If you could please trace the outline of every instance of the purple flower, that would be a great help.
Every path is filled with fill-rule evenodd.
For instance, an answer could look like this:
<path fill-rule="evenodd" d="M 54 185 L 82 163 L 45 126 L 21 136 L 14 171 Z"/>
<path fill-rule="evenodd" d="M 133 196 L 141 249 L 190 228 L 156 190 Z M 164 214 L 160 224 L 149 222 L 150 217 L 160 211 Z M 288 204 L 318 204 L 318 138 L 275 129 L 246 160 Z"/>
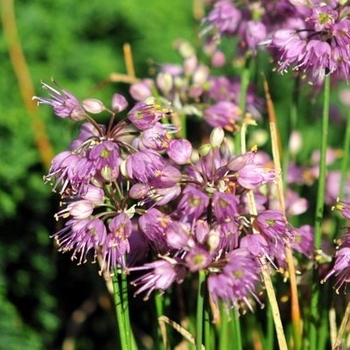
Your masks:
<path fill-rule="evenodd" d="M 262 166 L 259 166 L 255 164 L 247 164 L 237 172 L 237 182 L 243 187 L 247 189 L 254 189 L 264 184 L 275 181 L 275 173 L 274 169 L 267 168 Z"/>
<path fill-rule="evenodd" d="M 231 1 L 225 0 L 220 0 L 215 3 L 214 7 L 207 17 L 202 20 L 209 23 L 209 27 L 207 30 L 211 29 L 213 27 L 217 30 L 219 34 L 227 33 L 231 34 L 236 31 L 240 22 L 242 16 L 240 11 L 235 8 Z"/>
<path fill-rule="evenodd" d="M 157 109 L 155 105 L 142 102 L 139 102 L 128 112 L 127 116 L 131 123 L 139 130 L 144 130 L 148 129 L 152 127 L 163 117 L 163 113 Z"/>
<path fill-rule="evenodd" d="M 190 160 L 192 152 L 192 146 L 190 142 L 188 140 L 184 139 L 171 139 L 168 144 L 167 153 L 169 156 L 175 163 L 180 165 L 185 164 Z"/>
<path fill-rule="evenodd" d="M 163 169 L 161 170 L 155 171 L 154 177 L 149 180 L 149 184 L 153 186 L 155 188 L 166 188 L 171 187 L 177 184 L 181 181 L 182 177 L 182 174 L 178 169 L 171 165 L 165 165 Z"/>
<path fill-rule="evenodd" d="M 98 126 L 91 123 L 85 123 L 80 126 L 79 133 L 78 137 L 71 143 L 70 148 L 71 151 L 74 151 L 80 148 L 85 142 L 86 141 L 90 139 L 99 139 L 100 135 L 104 135 L 107 128 L 103 125 L 98 125 Z"/>
<path fill-rule="evenodd" d="M 79 200 L 68 204 L 66 208 L 62 210 L 55 214 L 55 218 L 58 220 L 59 217 L 67 218 L 67 217 L 71 216 L 76 220 L 88 219 L 93 212 L 94 207 L 93 203 L 89 200 Z"/>
<path fill-rule="evenodd" d="M 302 226 L 293 230 L 294 239 L 291 245 L 293 247 L 292 248 L 306 256 L 306 257 L 311 259 L 313 255 L 314 251 L 314 230 L 312 226 L 308 225 L 304 225 Z"/>
<path fill-rule="evenodd" d="M 126 173 L 131 179 L 135 179 L 143 183 L 147 183 L 151 179 L 155 177 L 157 172 L 161 171 L 164 167 L 164 159 L 159 154 L 154 151 L 150 150 L 145 150 L 136 152 L 128 157 L 126 161 Z"/>
<path fill-rule="evenodd" d="M 209 204 L 209 199 L 207 195 L 202 191 L 196 187 L 192 185 L 187 185 L 182 192 L 182 196 L 177 206 L 176 215 L 180 218 L 186 217 L 190 221 L 199 218 L 205 211 Z"/>
<path fill-rule="evenodd" d="M 130 219 L 126 213 L 120 213 L 113 218 L 110 222 L 108 226 L 109 231 L 107 235 L 106 240 L 102 247 L 102 258 L 101 271 L 104 270 L 109 271 L 113 274 L 114 269 L 120 266 L 124 268 L 126 263 L 125 256 L 130 250 L 129 240 L 128 239 L 131 234 L 132 230 L 132 224 Z"/>
<path fill-rule="evenodd" d="M 238 212 L 238 198 L 234 194 L 215 191 L 212 197 L 212 203 L 213 211 L 218 222 L 228 222 L 232 219 L 237 216 Z"/>
<path fill-rule="evenodd" d="M 126 109 L 128 105 L 128 103 L 126 99 L 123 95 L 116 93 L 115 93 L 112 98 L 112 104 L 111 102 L 112 108 L 112 110 L 117 113 L 118 113 Z"/>
<path fill-rule="evenodd" d="M 61 185 L 60 194 L 64 193 L 67 189 L 71 189 L 75 192 L 79 193 L 83 193 L 95 173 L 95 170 L 91 162 L 89 162 L 85 159 L 80 157 L 73 153 L 68 151 L 64 151 L 55 156 L 52 161 L 51 166 L 49 170 L 49 174 L 44 177 L 46 182 L 53 181 L 54 185 L 53 190 L 56 190 L 57 185 Z"/>
<path fill-rule="evenodd" d="M 243 35 L 245 42 L 249 49 L 255 52 L 257 47 L 259 43 L 266 39 L 267 34 L 267 30 L 265 25 L 261 22 L 259 21 L 251 20 L 247 22 L 246 22 L 244 26 L 243 27 Z"/>
<path fill-rule="evenodd" d="M 337 292 L 339 292 L 340 288 L 345 284 L 347 284 L 350 280 L 350 247 L 343 247 L 337 251 L 336 256 L 335 264 L 331 270 L 325 277 L 321 282 L 323 283 L 326 282 L 333 274 L 336 278 L 336 282 L 334 287 L 335 287 Z"/>
<path fill-rule="evenodd" d="M 90 250 L 94 249 L 94 261 L 96 260 L 97 254 L 101 246 L 103 246 L 106 240 L 106 228 L 103 222 L 99 219 L 95 218 L 90 219 L 76 220 L 71 220 L 67 221 L 64 228 L 53 235 L 57 242 L 60 248 L 59 250 L 64 252 L 73 250 L 72 259 L 77 259 L 78 254 L 80 257 L 78 263 L 85 263 L 87 260 L 87 255 Z"/>
<path fill-rule="evenodd" d="M 184 266 L 180 264 L 179 265 L 176 260 L 157 260 L 151 263 L 144 264 L 143 266 L 139 267 L 130 268 L 130 271 L 151 270 L 151 271 L 131 282 L 133 286 L 139 287 L 135 294 L 136 295 L 145 292 L 147 293 L 144 298 L 146 301 L 154 290 L 158 290 L 162 293 L 168 289 L 175 281 L 178 283 L 182 283 L 185 277 L 186 271 Z"/>
<path fill-rule="evenodd" d="M 350 202 L 346 201 L 340 201 L 334 206 L 334 210 L 335 209 L 341 212 L 342 215 L 345 219 L 350 220 Z"/>
<path fill-rule="evenodd" d="M 194 272 L 206 269 L 210 264 L 213 260 L 212 257 L 208 251 L 200 247 L 196 246 L 195 246 L 186 254 L 185 259 L 185 261 L 188 268 L 191 272 Z"/>
<path fill-rule="evenodd" d="M 166 127 L 167 126 L 158 122 L 155 125 L 150 128 L 143 131 L 140 136 L 141 142 L 140 147 L 139 145 L 140 150 L 151 149 L 159 151 L 164 150 L 168 147 L 169 137 L 169 132 Z"/>
<path fill-rule="evenodd" d="M 244 302 L 252 311 L 252 306 L 248 298 L 252 296 L 257 299 L 255 289 L 260 280 L 260 267 L 256 259 L 250 254 L 248 250 L 239 247 L 226 256 L 228 262 L 223 269 L 222 273 L 217 274 L 213 274 L 208 277 L 208 289 L 212 299 L 215 304 L 218 304 L 218 299 L 220 299 L 226 304 L 227 308 L 233 307 L 238 308 L 241 302 Z"/>
<path fill-rule="evenodd" d="M 206 122 L 210 125 L 214 127 L 218 127 L 218 126 L 222 127 L 231 132 L 236 131 L 237 127 L 236 123 L 242 115 L 242 112 L 237 105 L 232 102 L 226 101 L 219 101 L 218 103 L 210 107 L 205 110 L 204 115 Z"/>
<path fill-rule="evenodd" d="M 132 84 L 130 88 L 130 93 L 133 98 L 138 101 L 143 101 L 147 99 L 148 97 L 152 96 L 152 88 L 154 88 L 154 84 L 153 80 L 149 79 L 145 79 L 141 81 L 133 84 Z"/>
<path fill-rule="evenodd" d="M 111 141 L 103 141 L 89 150 L 87 158 L 92 162 L 94 166 L 96 171 L 100 176 L 98 180 L 102 180 L 110 182 L 118 178 L 119 172 L 119 167 L 121 160 L 119 153 L 119 148 L 117 144 Z"/>
<path fill-rule="evenodd" d="M 42 87 L 48 90 L 51 98 L 40 97 L 34 96 L 33 99 L 38 101 L 39 104 L 47 104 L 52 106 L 55 114 L 61 118 L 70 118 L 76 121 L 82 120 L 86 118 L 86 114 L 83 109 L 80 105 L 78 100 L 68 91 L 63 89 L 59 92 L 50 86 L 42 82 Z"/>
<path fill-rule="evenodd" d="M 258 215 L 255 222 L 258 228 L 260 233 L 269 239 L 275 240 L 284 239 L 290 236 L 288 225 L 286 220 L 282 212 L 278 210 L 266 210 Z"/>
<path fill-rule="evenodd" d="M 165 232 L 167 243 L 169 246 L 175 249 L 182 249 L 186 248 L 189 244 L 193 246 L 194 244 L 193 239 L 191 236 L 193 235 L 191 231 L 189 226 L 182 222 L 177 221 L 173 221 L 167 227 Z M 191 243 L 192 240 L 192 245 Z"/>
<path fill-rule="evenodd" d="M 172 222 L 171 218 L 157 209 L 153 208 L 147 211 L 144 215 L 140 216 L 139 221 L 138 219 L 139 226 L 142 231 L 148 239 L 150 243 L 155 249 L 159 253 L 165 253 L 168 249 L 165 232 L 168 225 Z"/>

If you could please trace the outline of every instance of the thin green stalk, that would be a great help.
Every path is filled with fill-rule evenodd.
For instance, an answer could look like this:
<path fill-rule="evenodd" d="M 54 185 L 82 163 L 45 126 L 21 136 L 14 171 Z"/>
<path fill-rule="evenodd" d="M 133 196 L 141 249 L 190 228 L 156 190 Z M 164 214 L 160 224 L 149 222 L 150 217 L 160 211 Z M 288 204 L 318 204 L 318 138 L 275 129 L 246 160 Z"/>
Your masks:
<path fill-rule="evenodd" d="M 326 174 L 326 153 L 328 141 L 329 112 L 330 100 L 330 77 L 326 76 L 324 83 L 323 110 L 322 117 L 322 127 L 320 151 L 319 178 L 317 196 L 315 218 L 314 246 L 316 253 L 320 250 L 321 246 L 322 225 L 324 205 Z M 318 350 L 318 324 L 317 320 L 319 319 L 319 299 L 320 295 L 318 285 L 318 277 L 317 270 L 314 269 L 312 296 L 311 300 L 310 315 L 310 328 L 309 332 L 310 346 L 310 350 Z"/>
<path fill-rule="evenodd" d="M 248 58 L 246 58 L 246 62 L 243 70 L 241 76 L 240 92 L 239 101 L 239 107 L 243 115 L 244 116 L 246 108 L 246 102 L 247 94 L 250 78 L 250 66 L 251 60 L 248 56 Z M 239 154 L 243 152 L 242 147 L 242 143 L 245 144 L 245 140 L 242 140 L 242 135 L 238 132 L 235 137 L 235 154 Z"/>
<path fill-rule="evenodd" d="M 207 298 L 205 298 L 204 317 L 204 339 L 205 349 L 207 350 L 211 350 L 212 348 L 212 336 L 214 336 L 214 335 L 211 328 L 211 317 L 209 307 L 209 303 L 207 302 Z"/>
<path fill-rule="evenodd" d="M 272 313 L 271 308 L 271 307 L 268 303 L 267 307 L 266 314 L 267 321 L 266 342 L 265 341 L 266 350 L 270 350 L 274 349 L 274 322 Z"/>
<path fill-rule="evenodd" d="M 341 178 L 340 185 L 339 196 L 341 199 L 344 197 L 345 189 L 345 184 L 349 167 L 349 159 L 350 139 L 350 110 L 349 110 L 347 118 L 345 136 L 344 140 L 343 155 L 341 166 Z"/>
<path fill-rule="evenodd" d="M 164 296 L 158 295 L 154 295 L 154 301 L 156 312 L 156 318 L 158 321 L 163 314 L 164 316 L 163 297 Z M 161 349 L 165 348 L 164 339 L 162 344 L 160 338 L 160 336 L 162 334 L 159 334 L 160 330 L 158 326 L 155 330 L 154 334 L 155 342 L 155 348 L 157 349 Z"/>
<path fill-rule="evenodd" d="M 125 323 L 126 322 L 125 317 L 123 302 L 123 293 L 121 284 L 119 280 L 120 278 L 119 276 L 120 274 L 116 272 L 112 277 L 114 294 L 115 307 L 116 309 L 117 319 L 119 334 L 121 349 L 122 350 L 131 350 L 129 346 L 129 340 L 126 333 L 125 328 L 126 328 Z"/>
<path fill-rule="evenodd" d="M 199 271 L 198 289 L 197 296 L 197 303 L 196 324 L 196 350 L 202 350 L 203 334 L 203 322 L 204 310 L 205 288 L 205 280 L 206 276 L 204 271 Z"/>
<path fill-rule="evenodd" d="M 233 317 L 231 324 L 232 324 L 233 334 L 233 344 L 234 344 L 233 348 L 237 350 L 242 350 L 243 348 L 242 342 L 242 338 L 240 322 L 239 316 L 237 311 L 234 309 L 232 313 L 234 314 Z M 228 348 L 230 347 L 228 343 L 227 345 L 228 345 L 227 349 Z"/>
<path fill-rule="evenodd" d="M 127 278 L 126 274 L 122 273 L 120 274 L 121 282 L 121 290 L 122 300 L 123 312 L 125 323 L 124 321 L 125 332 L 128 344 L 128 349 L 134 349 L 135 347 L 133 344 L 134 340 L 133 335 L 131 328 L 130 320 L 128 296 L 128 285 Z"/>
<path fill-rule="evenodd" d="M 220 310 L 222 317 L 221 315 L 221 320 L 219 328 L 219 350 L 225 350 L 229 347 L 228 340 L 228 317 L 227 310 L 221 304 Z"/>

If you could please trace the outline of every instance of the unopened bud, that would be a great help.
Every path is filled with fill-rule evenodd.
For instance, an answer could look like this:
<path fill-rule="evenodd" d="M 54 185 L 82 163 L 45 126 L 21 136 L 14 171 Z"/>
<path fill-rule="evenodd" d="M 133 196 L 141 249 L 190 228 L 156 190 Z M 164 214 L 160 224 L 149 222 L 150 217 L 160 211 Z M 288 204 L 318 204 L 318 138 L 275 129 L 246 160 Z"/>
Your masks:
<path fill-rule="evenodd" d="M 112 98 L 112 104 L 111 102 L 112 110 L 115 112 L 120 112 L 127 108 L 128 104 L 127 100 L 126 99 L 123 95 L 116 93 L 115 93 Z"/>
<path fill-rule="evenodd" d="M 205 144 L 201 146 L 198 151 L 199 151 L 200 156 L 206 156 L 212 149 L 213 148 L 211 144 Z"/>
<path fill-rule="evenodd" d="M 103 103 L 99 100 L 98 99 L 90 98 L 91 99 L 86 99 L 82 101 L 82 105 L 85 110 L 90 113 L 94 114 L 98 114 L 102 112 L 105 108 Z"/>
<path fill-rule="evenodd" d="M 219 127 L 215 127 L 212 131 L 210 135 L 210 145 L 214 148 L 219 148 L 222 143 L 224 139 L 224 135 L 225 136 L 223 128 Z"/>

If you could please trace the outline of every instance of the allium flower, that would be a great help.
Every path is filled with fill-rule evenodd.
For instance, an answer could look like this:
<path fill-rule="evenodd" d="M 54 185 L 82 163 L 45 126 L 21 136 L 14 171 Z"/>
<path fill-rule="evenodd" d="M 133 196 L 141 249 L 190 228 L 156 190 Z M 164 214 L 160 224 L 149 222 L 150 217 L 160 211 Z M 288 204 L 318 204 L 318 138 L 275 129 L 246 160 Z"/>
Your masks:
<path fill-rule="evenodd" d="M 204 270 L 209 266 L 212 261 L 212 257 L 208 251 L 200 247 L 196 246 L 195 246 L 186 254 L 185 259 L 187 266 L 191 272 L 195 272 L 197 271 Z"/>
<path fill-rule="evenodd" d="M 135 179 L 141 182 L 146 183 L 155 176 L 156 172 L 161 171 L 164 167 L 165 163 L 163 158 L 157 153 L 148 149 L 143 151 L 139 151 L 129 156 L 126 161 L 126 173 L 131 179 Z"/>
<path fill-rule="evenodd" d="M 175 139 L 173 139 L 169 141 L 169 142 L 167 150 L 167 153 L 172 160 L 177 164 L 182 165 L 180 164 L 185 164 L 190 160 L 192 152 L 192 147 L 191 143 L 187 140 L 183 139 L 179 140 Z"/>
<path fill-rule="evenodd" d="M 151 207 L 144 215 L 140 216 L 139 221 L 138 219 L 139 226 L 142 231 L 148 239 L 151 245 L 154 247 L 157 252 L 162 253 L 167 251 L 168 246 L 166 240 L 165 231 L 168 226 L 172 221 L 171 216 L 166 215 L 157 209 Z"/>
<path fill-rule="evenodd" d="M 49 174 L 44 177 L 47 182 L 54 182 L 53 190 L 55 190 L 58 185 L 62 186 L 60 193 L 64 193 L 66 189 L 70 188 L 74 191 L 78 193 L 83 193 L 95 173 L 95 170 L 92 163 L 81 157 L 73 153 L 68 151 L 64 151 L 55 156 L 52 161 L 51 166 L 49 170 Z"/>
<path fill-rule="evenodd" d="M 264 167 L 253 164 L 247 164 L 237 172 L 237 182 L 243 187 L 249 189 L 254 189 L 266 183 L 271 182 L 275 180 L 275 173 L 274 169 Z"/>
<path fill-rule="evenodd" d="M 267 31 L 266 27 L 262 22 L 254 20 L 248 20 L 242 27 L 243 35 L 244 37 L 244 41 L 247 45 L 250 50 L 256 51 L 257 46 L 266 39 L 267 33 Z"/>
<path fill-rule="evenodd" d="M 260 267 L 256 259 L 245 248 L 237 248 L 227 255 L 228 263 L 223 269 L 222 273 L 217 274 L 213 274 L 208 277 L 208 290 L 214 303 L 218 305 L 218 299 L 221 298 L 228 308 L 233 307 L 239 308 L 240 302 L 244 302 L 252 311 L 252 306 L 249 300 L 250 296 L 253 296 L 257 300 L 256 291 L 256 287 L 260 280 Z"/>
<path fill-rule="evenodd" d="M 169 139 L 168 141 L 169 135 L 169 131 L 165 125 L 158 122 L 150 128 L 143 131 L 140 136 L 140 141 L 139 148 L 140 150 L 151 149 L 159 151 L 164 150 L 168 147 Z"/>
<path fill-rule="evenodd" d="M 92 218 L 93 219 L 73 220 L 67 221 L 64 228 L 53 235 L 61 249 L 59 250 L 64 252 L 73 250 L 72 259 L 77 259 L 78 254 L 80 256 L 79 260 L 79 264 L 87 262 L 87 255 L 91 249 L 94 251 L 94 260 L 96 259 L 98 251 L 105 242 L 107 234 L 105 225 L 100 219 Z"/>
<path fill-rule="evenodd" d="M 269 239 L 278 240 L 285 239 L 290 236 L 288 225 L 286 220 L 282 212 L 278 210 L 266 210 L 258 215 L 255 222 L 259 230 L 259 232 Z"/>
<path fill-rule="evenodd" d="M 238 204 L 239 200 L 234 194 L 215 191 L 212 197 L 212 205 L 214 214 L 218 222 L 222 223 L 223 222 L 227 222 L 234 218 L 234 217 L 238 215 Z"/>
<path fill-rule="evenodd" d="M 125 255 L 130 251 L 130 247 L 128 238 L 130 237 L 132 230 L 132 224 L 130 219 L 126 213 L 120 213 L 113 218 L 110 222 L 108 226 L 108 233 L 105 241 L 102 247 L 102 258 L 101 271 L 105 269 L 106 270 L 112 272 L 118 266 L 125 267 Z"/>
<path fill-rule="evenodd" d="M 242 113 L 238 106 L 232 102 L 226 101 L 221 101 L 216 104 L 210 107 L 205 110 L 204 115 L 206 122 L 210 125 L 214 127 L 222 127 L 231 132 L 236 131 L 237 127 L 236 123 L 239 119 Z"/>
<path fill-rule="evenodd" d="M 350 281 L 350 247 L 343 247 L 337 251 L 335 263 L 332 269 L 331 270 L 325 277 L 322 281 L 322 283 L 326 282 L 333 274 L 335 276 L 337 281 L 336 282 L 334 286 L 335 287 L 337 292 L 339 292 L 340 288 L 341 288 Z"/>
<path fill-rule="evenodd" d="M 180 264 L 175 260 L 158 260 L 151 263 L 147 263 L 140 267 L 135 267 L 130 269 L 130 271 L 151 270 L 151 271 L 131 282 L 133 286 L 139 287 L 135 293 L 136 296 L 141 293 L 146 292 L 144 299 L 147 300 L 152 292 L 155 290 L 162 292 L 166 291 L 175 281 L 178 283 L 182 283 L 185 277 L 186 271 L 184 266 Z"/>
<path fill-rule="evenodd" d="M 70 118 L 76 121 L 82 120 L 86 118 L 86 114 L 84 110 L 81 106 L 77 98 L 68 91 L 63 89 L 60 92 L 45 83 L 42 83 L 42 87 L 48 90 L 51 98 L 40 97 L 34 96 L 33 99 L 38 101 L 39 104 L 47 104 L 52 106 L 55 114 L 61 118 Z"/>
<path fill-rule="evenodd" d="M 334 206 L 334 210 L 335 209 L 341 212 L 342 215 L 345 219 L 350 220 L 350 202 L 346 201 L 340 201 Z"/>
<path fill-rule="evenodd" d="M 182 196 L 177 206 L 177 216 L 180 218 L 186 218 L 190 221 L 197 219 L 204 213 L 209 204 L 209 199 L 207 195 L 202 191 L 196 187 L 192 185 L 187 185 L 182 192 Z"/>
<path fill-rule="evenodd" d="M 163 117 L 163 113 L 157 109 L 155 105 L 151 103 L 139 102 L 128 112 L 127 117 L 136 128 L 140 130 L 144 130 L 148 129 L 152 127 Z"/>
<path fill-rule="evenodd" d="M 231 1 L 227 0 L 220 0 L 215 3 L 214 7 L 207 17 L 204 18 L 203 21 L 209 23 L 209 28 L 206 29 L 206 32 L 212 28 L 216 28 L 219 34 L 228 33 L 233 33 L 236 31 L 242 16 L 240 11 L 233 5 Z"/>
<path fill-rule="evenodd" d="M 314 251 L 314 230 L 312 226 L 308 225 L 304 225 L 302 226 L 293 230 L 294 239 L 291 245 L 293 249 L 300 252 L 301 253 L 310 259 L 313 255 Z"/>
<path fill-rule="evenodd" d="M 110 141 L 103 141 L 92 148 L 88 152 L 87 157 L 93 164 L 97 174 L 101 176 L 102 179 L 109 182 L 114 180 L 118 178 L 119 172 L 119 166 L 121 161 L 118 144 Z"/>
<path fill-rule="evenodd" d="M 77 220 L 80 220 L 88 218 L 92 214 L 94 207 L 93 203 L 91 201 L 87 200 L 79 200 L 68 204 L 66 208 L 60 211 L 56 214 L 55 213 L 56 220 L 60 217 L 67 218 L 70 216 Z"/>

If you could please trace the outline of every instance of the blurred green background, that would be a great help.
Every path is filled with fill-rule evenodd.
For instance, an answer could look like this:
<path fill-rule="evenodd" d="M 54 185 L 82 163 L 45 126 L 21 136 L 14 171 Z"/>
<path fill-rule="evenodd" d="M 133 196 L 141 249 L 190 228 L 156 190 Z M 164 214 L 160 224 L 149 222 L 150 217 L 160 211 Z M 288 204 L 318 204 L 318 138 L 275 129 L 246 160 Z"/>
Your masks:
<path fill-rule="evenodd" d="M 6 33 L 2 29 L 0 36 L 0 150 L 1 154 L 0 183 L 0 350 L 79 349 L 116 349 L 116 331 L 113 308 L 103 280 L 97 273 L 98 268 L 94 265 L 77 266 L 70 261 L 69 254 L 58 253 L 53 241 L 49 236 L 60 228 L 52 216 L 58 209 L 58 196 L 52 195 L 50 185 L 44 185 L 42 177 L 48 171 L 41 159 L 36 140 L 43 141 L 40 135 L 40 122 L 49 143 L 42 145 L 42 152 L 50 153 L 50 146 L 55 154 L 67 148 L 75 129 L 72 123 L 54 117 L 50 108 L 45 105 L 31 115 L 25 107 L 9 52 L 13 30 Z M 162 0 L 100 0 L 82 1 L 60 0 L 51 1 L 39 0 L 19 0 L 13 3 L 18 33 L 36 95 L 43 96 L 47 93 L 40 88 L 40 81 L 50 82 L 52 77 L 63 87 L 69 90 L 79 98 L 96 97 L 103 99 L 107 105 L 113 92 L 126 92 L 128 85 L 120 83 L 110 83 L 99 89 L 95 88 L 113 73 L 126 73 L 123 55 L 123 45 L 128 42 L 132 48 L 137 77 L 144 77 L 148 71 L 148 62 L 180 62 L 180 58 L 172 48 L 173 43 L 177 38 L 196 40 L 196 28 L 198 24 L 193 15 L 193 2 L 188 0 L 174 0 L 170 3 Z M 2 23 L 12 24 L 8 11 L 13 1 L 1 0 Z"/>

